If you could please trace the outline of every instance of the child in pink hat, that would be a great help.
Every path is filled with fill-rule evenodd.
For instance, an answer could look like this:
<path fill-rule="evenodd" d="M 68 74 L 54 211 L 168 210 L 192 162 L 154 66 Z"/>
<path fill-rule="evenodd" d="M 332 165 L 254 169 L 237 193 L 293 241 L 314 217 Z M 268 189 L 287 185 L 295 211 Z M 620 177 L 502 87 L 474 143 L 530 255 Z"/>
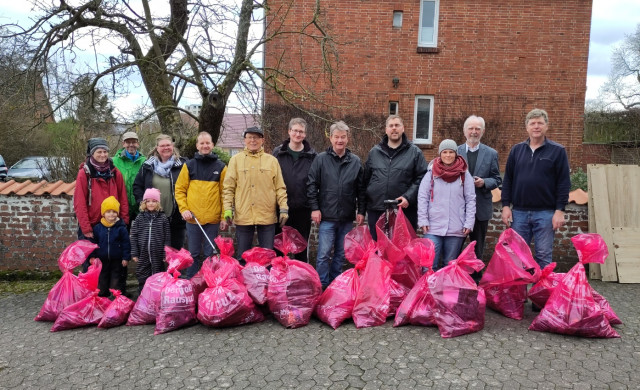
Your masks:
<path fill-rule="evenodd" d="M 169 221 L 162 210 L 160 203 L 161 194 L 159 190 L 155 188 L 148 188 L 144 193 L 142 202 L 140 204 L 140 213 L 134 221 L 131 227 L 131 254 L 132 258 L 136 263 L 136 275 L 139 285 L 139 291 L 140 293 L 147 279 L 152 275 L 166 270 L 164 246 L 170 246 L 170 230 Z"/>

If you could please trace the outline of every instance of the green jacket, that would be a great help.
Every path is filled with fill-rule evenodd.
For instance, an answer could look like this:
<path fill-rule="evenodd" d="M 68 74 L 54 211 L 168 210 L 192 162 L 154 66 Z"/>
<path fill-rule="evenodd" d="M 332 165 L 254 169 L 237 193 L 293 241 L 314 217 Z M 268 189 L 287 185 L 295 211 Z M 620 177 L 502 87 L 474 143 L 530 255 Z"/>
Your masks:
<path fill-rule="evenodd" d="M 124 148 L 120 148 L 116 153 L 112 160 L 114 165 L 121 173 L 123 177 L 126 189 L 129 206 L 129 212 L 132 222 L 139 213 L 139 205 L 136 203 L 132 188 L 135 179 L 144 162 L 146 161 L 146 157 L 140 153 L 137 159 L 133 161 L 127 157 L 124 151 Z"/>

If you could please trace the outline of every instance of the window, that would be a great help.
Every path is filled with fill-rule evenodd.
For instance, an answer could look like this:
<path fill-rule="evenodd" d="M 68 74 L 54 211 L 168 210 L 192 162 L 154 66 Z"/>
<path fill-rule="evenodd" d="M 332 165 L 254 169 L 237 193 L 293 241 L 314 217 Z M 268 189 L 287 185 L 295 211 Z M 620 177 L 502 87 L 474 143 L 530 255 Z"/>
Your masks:
<path fill-rule="evenodd" d="M 421 3 L 419 27 L 419 38 L 418 47 L 437 47 L 438 20 L 439 0 L 422 0 Z"/>
<path fill-rule="evenodd" d="M 403 12 L 401 11 L 394 11 L 393 14 L 393 27 L 396 28 L 401 28 L 402 26 Z"/>
<path fill-rule="evenodd" d="M 390 101 L 389 104 L 389 115 L 398 115 L 398 102 L 396 101 Z"/>
<path fill-rule="evenodd" d="M 414 118 L 413 142 L 417 144 L 432 144 L 432 137 L 433 115 L 434 100 L 433 96 L 423 95 L 417 95 L 415 99 Z"/>

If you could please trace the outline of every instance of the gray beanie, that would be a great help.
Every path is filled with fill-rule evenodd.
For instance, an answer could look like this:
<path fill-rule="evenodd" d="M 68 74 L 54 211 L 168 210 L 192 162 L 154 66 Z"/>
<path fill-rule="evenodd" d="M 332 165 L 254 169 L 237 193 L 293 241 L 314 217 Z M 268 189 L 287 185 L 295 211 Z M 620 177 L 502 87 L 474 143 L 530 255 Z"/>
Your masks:
<path fill-rule="evenodd" d="M 102 138 L 92 138 L 88 140 L 87 152 L 87 156 L 91 156 L 98 149 L 105 149 L 108 153 L 110 150 L 108 144 L 106 140 Z"/>
<path fill-rule="evenodd" d="M 457 146 L 456 142 L 451 139 L 445 139 L 440 143 L 438 151 L 438 154 L 440 154 L 445 150 L 452 150 L 457 153 Z"/>

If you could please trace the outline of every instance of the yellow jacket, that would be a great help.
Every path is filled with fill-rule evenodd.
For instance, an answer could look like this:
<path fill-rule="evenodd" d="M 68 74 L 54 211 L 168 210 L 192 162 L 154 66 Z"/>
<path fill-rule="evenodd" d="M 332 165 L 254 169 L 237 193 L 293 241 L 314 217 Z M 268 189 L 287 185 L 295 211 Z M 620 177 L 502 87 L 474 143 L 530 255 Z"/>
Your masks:
<path fill-rule="evenodd" d="M 224 202 L 224 210 L 231 210 L 235 208 L 234 223 L 238 225 L 269 225 L 277 222 L 276 205 L 281 210 L 287 210 L 287 193 L 280 166 L 276 158 L 260 149 L 257 153 L 252 153 L 246 149 L 230 158 L 227 174 L 224 180 L 223 190 Z"/>
<path fill-rule="evenodd" d="M 195 157 L 184 164 L 175 184 L 175 197 L 180 213 L 188 210 L 192 212 L 201 224 L 218 224 L 222 219 L 223 214 L 222 201 L 222 187 L 227 169 L 224 163 L 213 153 L 203 156 L 196 152 Z M 196 223 L 192 219 L 189 223 Z"/>

